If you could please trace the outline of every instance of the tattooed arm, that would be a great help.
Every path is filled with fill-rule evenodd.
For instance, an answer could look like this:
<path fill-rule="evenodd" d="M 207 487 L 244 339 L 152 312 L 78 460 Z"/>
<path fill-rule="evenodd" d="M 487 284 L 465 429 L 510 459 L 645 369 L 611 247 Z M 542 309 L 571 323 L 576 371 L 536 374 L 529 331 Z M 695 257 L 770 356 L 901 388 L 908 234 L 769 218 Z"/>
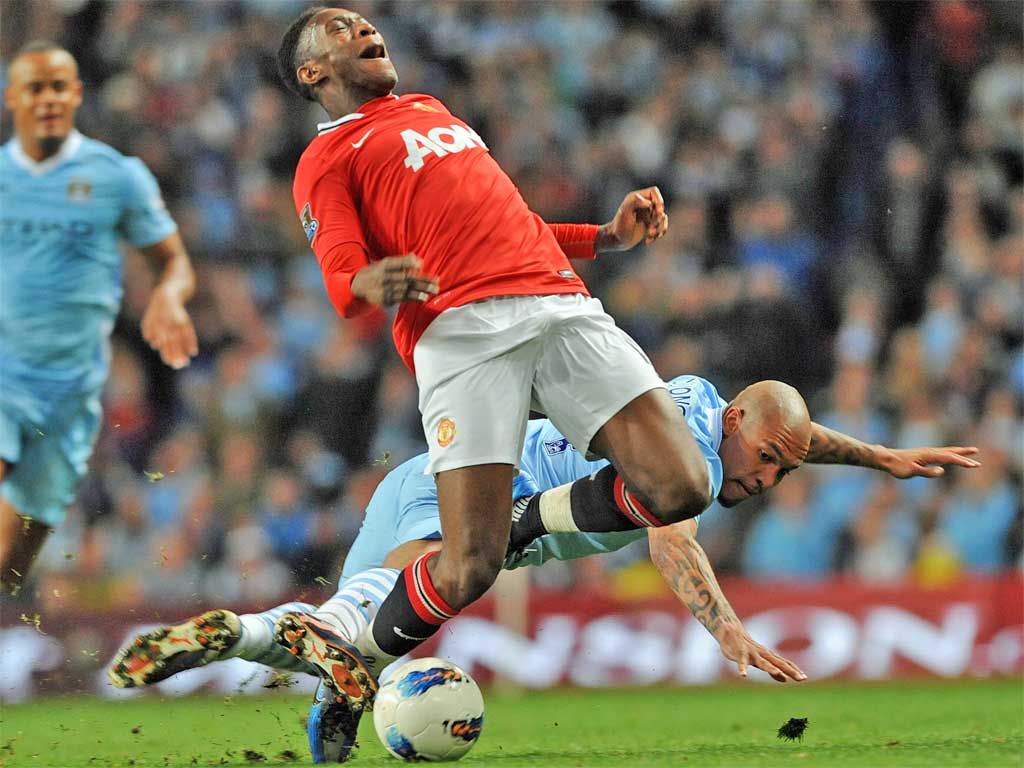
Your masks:
<path fill-rule="evenodd" d="M 651 559 L 670 587 L 699 622 L 717 639 L 725 626 L 741 626 L 741 622 L 722 593 L 706 555 L 696 539 L 697 520 L 690 519 L 673 525 L 650 529 L 648 534 Z"/>
<path fill-rule="evenodd" d="M 837 431 L 812 422 L 811 444 L 804 462 L 823 464 L 840 464 L 880 470 L 902 479 L 916 476 L 937 477 L 944 475 L 944 464 L 970 468 L 980 466 L 979 462 L 968 457 L 977 453 L 977 447 L 960 447 L 892 449 L 882 445 L 871 445 Z"/>
<path fill-rule="evenodd" d="M 722 592 L 706 554 L 695 538 L 698 523 L 691 519 L 673 525 L 649 529 L 648 536 L 652 561 L 675 594 L 717 641 L 724 655 L 737 664 L 740 674 L 746 677 L 748 665 L 752 665 L 766 672 L 779 682 L 806 679 L 806 675 L 792 662 L 754 641 L 748 634 Z"/>

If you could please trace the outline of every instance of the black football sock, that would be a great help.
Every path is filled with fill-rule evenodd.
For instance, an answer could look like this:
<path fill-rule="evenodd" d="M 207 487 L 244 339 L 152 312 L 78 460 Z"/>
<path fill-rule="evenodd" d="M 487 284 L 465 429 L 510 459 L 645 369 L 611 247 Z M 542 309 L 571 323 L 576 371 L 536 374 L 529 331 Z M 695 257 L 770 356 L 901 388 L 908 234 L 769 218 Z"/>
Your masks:
<path fill-rule="evenodd" d="M 538 537 L 552 532 L 607 532 L 632 530 L 643 527 L 660 527 L 663 523 L 640 502 L 627 488 L 612 466 L 607 466 L 589 476 L 530 497 L 518 500 L 514 505 L 510 549 L 515 550 L 521 549 Z"/>
<path fill-rule="evenodd" d="M 369 628 L 373 642 L 381 652 L 392 657 L 400 657 L 409 652 L 438 631 L 443 623 L 459 613 L 442 599 L 433 586 L 426 566 L 430 558 L 438 554 L 436 550 L 423 555 L 400 573 L 394 588 L 381 605 Z"/>

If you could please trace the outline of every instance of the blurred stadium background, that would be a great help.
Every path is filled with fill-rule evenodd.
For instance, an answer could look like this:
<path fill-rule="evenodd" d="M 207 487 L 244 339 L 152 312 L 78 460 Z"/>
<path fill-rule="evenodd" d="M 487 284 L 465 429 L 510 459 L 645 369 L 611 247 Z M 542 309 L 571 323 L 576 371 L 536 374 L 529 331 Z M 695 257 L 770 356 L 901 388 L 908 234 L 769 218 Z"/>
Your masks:
<path fill-rule="evenodd" d="M 703 514 L 700 538 L 731 599 L 760 639 L 789 647 L 812 675 L 884 676 L 912 670 L 952 675 L 1020 673 L 1024 358 L 1024 64 L 1020 2 L 703 2 L 696 0 L 533 3 L 505 2 L 350 2 L 382 30 L 399 70 L 399 91 L 434 93 L 478 130 L 532 207 L 549 221 L 606 221 L 629 188 L 657 182 L 670 205 L 671 231 L 655 246 L 582 266 L 587 283 L 668 377 L 692 371 L 712 380 L 727 398 L 758 377 L 785 379 L 806 393 L 815 420 L 876 443 L 979 445 L 984 467 L 937 481 L 894 482 L 867 471 L 805 468 L 761 501 Z M 3 0 L 0 45 L 4 62 L 28 39 L 53 38 L 77 56 L 86 88 L 80 130 L 143 159 L 157 177 L 197 267 L 200 291 L 192 304 L 202 352 L 187 370 L 173 374 L 143 343 L 137 327 L 153 277 L 137 253 L 125 254 L 126 290 L 99 446 L 74 511 L 46 548 L 30 587 L 3 607 L 0 699 L 16 701 L 44 689 L 57 642 L 86 690 L 101 690 L 99 671 L 118 641 L 138 624 L 186 616 L 201 606 L 267 607 L 295 595 L 328 595 L 375 485 L 389 468 L 424 449 L 413 381 L 393 351 L 385 314 L 343 324 L 335 317 L 291 204 L 293 168 L 322 114 L 284 91 L 275 74 L 274 53 L 285 25 L 306 3 L 248 0 L 221 2 Z M 530 611 L 518 619 L 533 639 L 528 642 L 490 622 L 490 602 L 480 607 L 443 651 L 515 674 L 469 646 L 514 641 L 537 657 L 518 681 L 528 685 L 712 681 L 723 671 L 714 642 L 671 600 L 640 546 L 614 555 L 534 570 Z M 641 648 L 635 669 L 607 665 L 624 643 Z"/>

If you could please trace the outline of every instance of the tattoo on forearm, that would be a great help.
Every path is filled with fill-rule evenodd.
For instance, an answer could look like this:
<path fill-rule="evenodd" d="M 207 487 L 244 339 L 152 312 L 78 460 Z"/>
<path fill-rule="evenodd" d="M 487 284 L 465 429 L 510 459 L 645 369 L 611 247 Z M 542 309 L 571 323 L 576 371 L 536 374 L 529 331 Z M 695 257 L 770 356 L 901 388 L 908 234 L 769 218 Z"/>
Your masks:
<path fill-rule="evenodd" d="M 740 625 L 740 621 L 723 594 L 704 551 L 693 537 L 684 532 L 667 531 L 651 541 L 652 560 L 669 585 L 698 621 L 715 637 L 726 625 Z"/>
<path fill-rule="evenodd" d="M 594 248 L 595 252 L 599 252 L 613 250 L 619 246 L 619 242 L 611 228 L 610 223 L 600 225 L 598 233 L 595 239 Z"/>
<path fill-rule="evenodd" d="M 837 431 L 813 423 L 810 447 L 805 461 L 809 463 L 830 464 L 840 464 L 872 468 L 877 468 L 875 447 Z"/>

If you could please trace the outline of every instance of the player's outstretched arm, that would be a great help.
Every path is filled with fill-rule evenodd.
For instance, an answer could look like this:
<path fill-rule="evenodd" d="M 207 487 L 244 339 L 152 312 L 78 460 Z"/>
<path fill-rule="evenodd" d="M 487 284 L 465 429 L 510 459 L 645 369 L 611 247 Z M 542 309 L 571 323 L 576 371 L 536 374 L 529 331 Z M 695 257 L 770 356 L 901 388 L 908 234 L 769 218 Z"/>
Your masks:
<path fill-rule="evenodd" d="M 164 363 L 176 369 L 184 368 L 198 352 L 198 342 L 194 326 L 185 306 L 195 291 L 195 275 L 180 235 L 176 232 L 163 240 L 141 249 L 148 257 L 163 263 L 163 271 L 143 315 L 141 326 L 143 337 L 150 346 L 159 353 Z"/>
<path fill-rule="evenodd" d="M 663 196 L 656 185 L 638 190 L 634 190 L 628 193 L 611 221 L 599 227 L 594 247 L 597 252 L 608 251 L 623 251 L 631 249 L 642 241 L 648 245 L 665 234 L 668 229 L 668 218 L 665 210 Z"/>
<path fill-rule="evenodd" d="M 746 677 L 748 666 L 752 665 L 768 674 L 778 682 L 806 680 L 806 675 L 794 663 L 753 640 L 748 634 L 721 590 L 706 554 L 695 538 L 697 526 L 696 520 L 687 520 L 673 525 L 649 529 L 648 534 L 651 559 L 671 589 L 718 642 L 724 656 L 737 664 L 740 675 Z"/>
<path fill-rule="evenodd" d="M 656 186 L 628 192 L 612 221 L 600 226 L 591 224 L 548 224 L 557 241 L 568 258 L 572 260 L 593 260 L 598 252 L 621 251 L 628 250 L 643 241 L 649 244 L 664 235 L 668 228 L 668 219 L 661 194 Z"/>
<path fill-rule="evenodd" d="M 945 466 L 956 466 L 973 469 L 981 464 L 971 457 L 979 451 L 976 447 L 927 447 L 907 449 L 894 449 L 881 445 L 871 445 L 813 422 L 810 449 L 804 461 L 811 463 L 828 464 L 840 464 L 863 467 L 887 472 L 897 478 L 904 479 L 918 476 L 934 478 L 945 474 Z"/>

